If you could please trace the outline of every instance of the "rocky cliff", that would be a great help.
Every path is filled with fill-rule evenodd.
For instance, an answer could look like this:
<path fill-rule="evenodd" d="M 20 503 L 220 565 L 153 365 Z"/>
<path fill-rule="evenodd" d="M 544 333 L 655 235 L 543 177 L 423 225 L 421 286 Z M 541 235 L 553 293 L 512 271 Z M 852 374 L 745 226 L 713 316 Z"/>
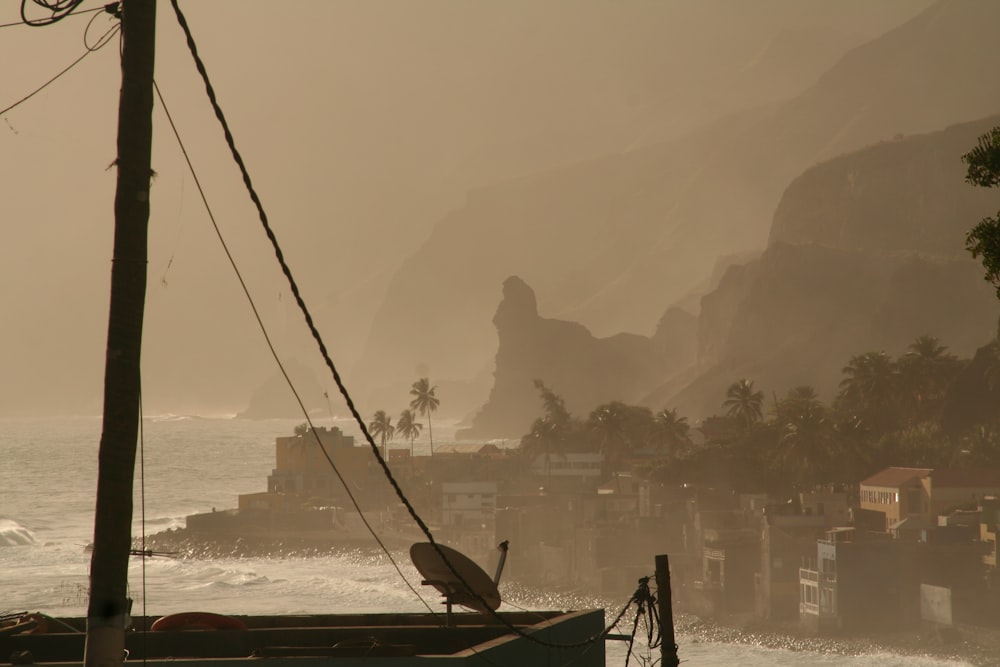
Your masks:
<path fill-rule="evenodd" d="M 493 320 L 499 338 L 493 387 L 486 405 L 475 415 L 470 428 L 459 432 L 459 438 L 520 437 L 528 431 L 532 422 L 541 412 L 539 394 L 533 383 L 537 379 L 563 397 L 570 412 L 583 416 L 599 404 L 613 400 L 636 401 L 687 359 L 694 349 L 696 322 L 693 316 L 678 309 L 669 310 L 661 320 L 656 334 L 653 338 L 630 334 L 620 334 L 606 338 L 596 338 L 582 324 L 540 317 L 534 291 L 519 277 L 511 277 L 503 282 L 503 296 Z"/>
<path fill-rule="evenodd" d="M 495 286 L 511 273 L 521 276 L 540 291 L 546 313 L 581 322 L 600 337 L 621 331 L 652 332 L 658 313 L 705 281 L 717 256 L 761 247 L 767 242 L 772 216 L 787 185 L 811 165 L 895 136 L 926 132 L 1000 110 L 1000 88 L 987 83 L 1000 64 L 1000 52 L 994 46 L 994 26 L 1000 23 L 1000 3 L 948 0 L 936 3 L 904 25 L 852 50 L 802 94 L 782 104 L 741 113 L 677 140 L 515 180 L 471 194 L 467 202 L 442 221 L 425 244 L 398 271 L 379 310 L 358 374 L 367 382 L 390 382 L 401 368 L 425 362 L 437 378 L 467 377 L 487 365 L 497 342 L 489 323 Z M 796 241 L 812 225 L 785 205 L 773 242 Z M 933 220 L 935 211 L 919 203 L 924 194 L 916 190 L 911 207 Z M 859 247 L 872 240 L 854 232 Z M 868 207 L 875 201 L 861 197 L 855 204 Z M 925 237 L 922 249 L 942 240 Z M 890 203 L 873 218 L 888 214 L 894 205 Z M 899 183 L 900 192 L 920 184 Z M 847 176 L 837 187 L 851 188 Z M 828 233 L 847 233 L 834 225 Z"/>
<path fill-rule="evenodd" d="M 684 389 L 667 382 L 644 400 L 653 406 L 668 402 L 695 418 L 719 411 L 726 387 L 740 377 L 752 377 L 761 388 L 781 394 L 797 384 L 810 384 L 828 399 L 835 392 L 844 365 L 855 354 L 881 349 L 898 356 L 918 335 L 934 335 L 958 355 L 969 356 L 993 335 L 1000 307 L 979 266 L 964 250 L 965 230 L 1000 206 L 998 193 L 966 185 L 961 157 L 989 127 L 1000 124 L 1000 115 L 929 134 L 893 140 L 825 162 L 803 173 L 786 190 L 775 214 L 768 248 L 759 259 L 729 269 L 717 288 L 702 298 L 699 322 L 699 373 Z"/>

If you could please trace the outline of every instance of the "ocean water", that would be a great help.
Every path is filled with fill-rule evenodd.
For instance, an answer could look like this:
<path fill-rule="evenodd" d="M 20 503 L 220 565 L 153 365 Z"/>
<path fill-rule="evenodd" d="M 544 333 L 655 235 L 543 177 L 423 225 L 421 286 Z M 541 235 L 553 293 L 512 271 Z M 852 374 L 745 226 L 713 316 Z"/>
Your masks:
<path fill-rule="evenodd" d="M 53 615 L 85 616 L 89 554 L 84 547 L 92 540 L 100 419 L 95 418 L 0 419 L 0 611 L 39 611 Z M 129 572 L 135 614 L 156 615 L 195 610 L 237 614 L 274 613 L 426 611 L 425 604 L 415 597 L 384 555 L 359 553 L 337 556 L 301 558 L 232 558 L 205 560 L 168 558 L 133 559 Z M 266 490 L 266 478 L 273 467 L 274 437 L 291 434 L 297 420 L 246 421 L 223 418 L 164 416 L 144 419 L 141 462 L 137 465 L 134 534 L 150 534 L 183 524 L 185 515 L 235 506 L 238 494 Z M 681 659 L 693 667 L 795 665 L 885 667 L 955 667 L 969 663 L 881 652 L 857 655 L 763 647 L 739 641 L 715 641 L 681 632 L 676 636 Z M 613 614 L 627 600 L 599 599 L 584 595 L 555 597 L 535 590 L 505 591 L 505 609 L 579 608 L 600 605 Z M 624 665 L 627 652 L 622 642 L 607 642 L 608 665 Z M 404 553 L 395 557 L 407 579 L 419 589 L 419 576 Z M 654 657 L 639 645 L 629 664 L 649 664 Z M 346 433 L 357 433 L 351 422 L 336 422 Z M 435 594 L 424 591 L 424 599 L 437 610 Z M 435 432 L 447 437 L 447 427 L 435 425 Z M 417 442 L 418 451 L 428 444 Z"/>

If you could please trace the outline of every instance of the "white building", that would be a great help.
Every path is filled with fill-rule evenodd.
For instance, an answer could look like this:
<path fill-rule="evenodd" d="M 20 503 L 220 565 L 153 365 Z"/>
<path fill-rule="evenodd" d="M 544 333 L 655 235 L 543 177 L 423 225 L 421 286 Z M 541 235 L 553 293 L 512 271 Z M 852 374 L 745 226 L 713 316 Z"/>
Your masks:
<path fill-rule="evenodd" d="M 578 481 L 595 481 L 600 477 L 603 461 L 603 455 L 599 453 L 583 452 L 571 452 L 562 454 L 542 454 L 536 457 L 531 466 L 531 473 L 541 477 L 574 478 Z"/>
<path fill-rule="evenodd" d="M 497 491 L 497 482 L 464 482 L 460 483 L 442 483 L 442 522 L 445 527 L 470 530 L 481 529 L 492 529 L 493 525 Z"/>

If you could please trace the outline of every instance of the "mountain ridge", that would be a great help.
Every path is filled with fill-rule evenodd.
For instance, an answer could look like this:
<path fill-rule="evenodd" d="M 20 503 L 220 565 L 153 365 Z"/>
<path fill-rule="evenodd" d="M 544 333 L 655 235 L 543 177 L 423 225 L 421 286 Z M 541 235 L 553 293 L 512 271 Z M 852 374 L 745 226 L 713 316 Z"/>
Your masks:
<path fill-rule="evenodd" d="M 687 138 L 525 179 L 469 198 L 465 206 L 452 212 L 397 274 L 375 319 L 371 339 L 356 373 L 373 382 L 390 382 L 400 363 L 426 363 L 436 377 L 457 377 L 487 366 L 497 339 L 487 324 L 491 295 L 504 276 L 518 274 L 538 289 L 545 310 L 558 317 L 581 322 L 601 337 L 618 331 L 651 332 L 660 313 L 706 280 L 716 256 L 761 248 L 767 241 L 772 217 L 786 186 L 807 168 L 844 152 L 858 150 L 892 136 L 929 132 L 970 117 L 981 117 L 1000 108 L 1000 92 L 980 84 L 983 74 L 1000 65 L 1000 56 L 990 46 L 989 26 L 1000 20 L 1000 6 L 950 0 L 938 3 L 883 36 L 852 49 L 803 93 L 772 109 L 758 109 L 717 124 Z M 423 302 L 423 317 L 440 325 L 424 333 L 404 326 L 409 302 Z M 433 274 L 437 267 L 454 265 L 453 281 Z"/>

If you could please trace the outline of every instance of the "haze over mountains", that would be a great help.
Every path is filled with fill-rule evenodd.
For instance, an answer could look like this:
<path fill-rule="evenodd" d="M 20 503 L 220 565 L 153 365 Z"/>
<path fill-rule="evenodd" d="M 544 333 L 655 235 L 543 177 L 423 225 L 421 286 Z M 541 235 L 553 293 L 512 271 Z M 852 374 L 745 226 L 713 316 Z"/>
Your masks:
<path fill-rule="evenodd" d="M 1000 109 L 1000 90 L 985 84 L 1000 58 L 991 45 L 990 26 L 1000 19 L 1000 5 L 954 0 L 939 2 L 887 34 L 851 50 L 801 94 L 781 104 L 739 112 L 675 140 L 512 181 L 471 193 L 465 205 L 443 220 L 427 242 L 397 272 L 376 319 L 359 373 L 387 383 L 406 358 L 427 364 L 437 378 L 469 377 L 469 367 L 488 367 L 496 348 L 496 335 L 489 323 L 502 281 L 513 273 L 535 289 L 544 316 L 580 322 L 598 337 L 626 331 L 648 336 L 668 306 L 704 290 L 718 258 L 763 248 L 783 192 L 805 170 L 817 163 L 879 142 L 939 130 L 959 122 L 982 118 Z M 996 198 L 963 185 L 960 155 L 975 142 L 975 130 L 965 129 L 962 137 L 917 158 L 902 149 L 883 158 L 924 172 L 923 181 L 889 184 L 885 175 L 872 175 L 860 164 L 861 178 L 871 178 L 863 204 L 873 209 L 852 223 L 872 231 L 849 238 L 855 246 L 840 248 L 811 226 L 819 212 L 804 218 L 797 213 L 817 209 L 842 228 L 839 205 L 830 205 L 830 185 L 803 196 L 803 185 L 788 194 L 792 202 L 780 209 L 765 260 L 736 281 L 745 290 L 766 293 L 775 286 L 750 285 L 773 263 L 828 264 L 832 285 L 877 272 L 904 298 L 911 280 L 923 286 L 968 278 L 978 287 L 975 264 L 962 250 L 965 228 L 996 206 Z M 741 303 L 742 315 L 761 325 L 747 332 L 742 364 L 730 363 L 715 385 L 767 364 L 759 356 L 782 341 L 766 325 L 767 315 Z M 996 319 L 988 298 L 979 299 L 985 317 L 941 323 L 939 336 L 957 351 L 970 354 L 973 339 L 989 335 L 987 324 Z M 898 261 L 891 268 L 882 260 L 843 257 L 871 243 L 873 253 L 912 250 L 950 258 L 944 265 Z M 860 321 L 855 326 L 899 329 L 849 341 L 894 344 L 930 331 L 908 330 L 887 312 L 870 313 L 883 321 Z M 797 282 L 795 298 L 819 313 L 827 311 L 822 283 Z M 919 213 L 925 230 L 919 248 L 890 242 L 912 232 L 894 218 Z M 807 259 L 781 246 L 795 239 L 794 227 L 805 229 L 815 257 Z M 774 380 L 816 383 L 830 381 L 830 367 L 812 378 L 804 365 L 799 373 Z M 425 329 L 404 324 L 411 316 L 405 304 L 419 304 L 419 318 L 436 324 Z M 705 412 L 705 397 L 695 398 L 681 391 L 680 407 Z M 923 188 L 936 176 L 947 181 L 936 193 Z M 941 299 L 968 295 L 956 286 L 957 292 L 939 291 Z M 944 197 L 923 211 L 917 203 L 938 196 Z M 823 338 L 822 317 L 811 335 Z M 792 272 L 773 280 L 803 279 Z M 828 359 L 839 370 L 846 357 Z M 847 347 L 837 350 L 847 356 L 861 351 Z M 450 266 L 452 280 L 438 271 Z M 911 324 L 928 327 L 933 318 Z M 965 196 L 971 204 L 954 207 Z"/>
<path fill-rule="evenodd" d="M 463 417 L 481 408 L 492 388 L 499 337 L 492 323 L 506 279 L 516 275 L 537 294 L 539 317 L 579 323 L 597 340 L 623 333 L 652 339 L 660 321 L 691 351 L 701 295 L 716 287 L 728 267 L 761 254 L 784 189 L 813 164 L 896 136 L 935 131 L 1000 111 L 989 77 L 996 64 L 990 29 L 998 17 L 993 3 L 956 0 L 827 0 L 556 2 L 466 3 L 462 1 L 315 3 L 306 22 L 267 3 L 222 1 L 192 6 L 189 18 L 240 145 L 311 308 L 364 412 L 402 407 L 411 381 L 426 374 L 440 387 L 443 414 Z M 96 412 L 100 405 L 113 177 L 109 171 L 119 73 L 114 58 L 100 51 L 35 100 L 5 115 L 8 128 L 0 140 L 9 191 L 2 210 L 19 225 L 3 262 L 7 324 L 0 332 L 6 388 L 0 391 L 2 414 Z M 154 412 L 243 412 L 275 371 L 224 261 L 175 147 L 158 115 L 143 402 Z M 161 16 L 157 77 L 282 356 L 296 359 L 317 378 L 311 393 L 332 389 L 264 243 L 246 238 L 260 234 L 174 25 Z M 49 31 L 11 32 L 0 53 L 27 63 L 9 74 L 0 92 L 15 99 L 78 56 L 79 34 L 65 21 Z M 311 395 L 306 402 L 326 412 L 326 398 Z M 60 122 L 63 109 L 76 109 L 73 125 Z M 52 196 L 52 183 L 77 187 Z M 247 30 L 231 30 L 234 11 Z M 24 174 L 49 173 L 44 183 Z"/>

